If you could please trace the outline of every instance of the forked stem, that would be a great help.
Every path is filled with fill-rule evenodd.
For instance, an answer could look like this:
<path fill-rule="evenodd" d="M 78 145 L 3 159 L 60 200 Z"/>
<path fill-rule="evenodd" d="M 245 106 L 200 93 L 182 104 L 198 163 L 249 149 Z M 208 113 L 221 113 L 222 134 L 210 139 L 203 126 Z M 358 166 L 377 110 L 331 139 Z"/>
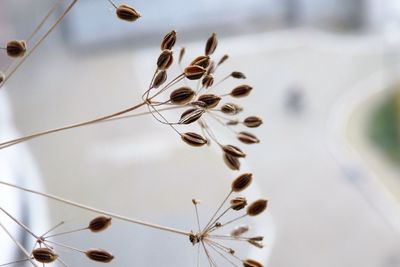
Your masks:
<path fill-rule="evenodd" d="M 163 226 L 139 220 L 134 219 L 124 216 L 109 212 L 98 209 L 88 206 L 71 201 L 63 198 L 26 188 L 13 184 L 2 181 L 0 181 L 0 184 L 20 190 L 45 197 L 65 204 L 83 209 L 89 211 L 108 216 L 113 218 L 132 223 L 164 231 L 178 234 L 188 236 L 192 233 L 177 229 Z"/>

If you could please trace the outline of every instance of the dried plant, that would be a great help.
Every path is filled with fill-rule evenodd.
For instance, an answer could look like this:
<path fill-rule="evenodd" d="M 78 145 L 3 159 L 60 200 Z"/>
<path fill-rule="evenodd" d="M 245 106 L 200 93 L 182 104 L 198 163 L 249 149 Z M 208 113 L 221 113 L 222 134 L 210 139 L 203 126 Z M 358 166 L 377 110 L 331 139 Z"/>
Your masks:
<path fill-rule="evenodd" d="M 217 34 L 213 33 L 206 42 L 204 53 L 195 58 L 183 67 L 185 48 L 180 49 L 178 63 L 181 73 L 169 80 L 168 73 L 174 61 L 173 48 L 177 39 L 177 31 L 171 31 L 165 35 L 161 42 L 161 52 L 156 62 L 156 67 L 147 89 L 143 93 L 141 101 L 130 107 L 95 119 L 44 131 L 0 143 L 0 150 L 42 136 L 75 128 L 122 119 L 126 119 L 150 114 L 159 122 L 170 127 L 186 143 L 195 147 L 208 145 L 212 142 L 216 143 L 223 153 L 224 162 L 232 170 L 240 170 L 240 159 L 247 156 L 238 146 L 223 143 L 210 125 L 209 119 L 213 120 L 234 134 L 240 142 L 246 145 L 260 143 L 259 139 L 252 133 L 235 129 L 239 127 L 255 128 L 262 124 L 261 117 L 249 116 L 239 119 L 238 115 L 244 110 L 241 106 L 225 99 L 229 98 L 238 99 L 249 95 L 253 87 L 247 84 L 240 84 L 227 91 L 223 89 L 223 83 L 228 79 L 247 79 L 243 72 L 233 71 L 215 83 L 216 70 L 229 58 L 227 54 L 218 60 L 212 58 L 218 44 Z M 60 248 L 67 249 L 83 255 L 89 260 L 102 263 L 109 263 L 114 259 L 114 255 L 106 250 L 97 248 L 82 249 L 54 240 L 58 237 L 87 230 L 95 235 L 108 229 L 113 219 L 120 220 L 186 237 L 191 244 L 197 247 L 198 255 L 197 266 L 199 266 L 200 250 L 204 251 L 210 267 L 217 266 L 216 256 L 233 266 L 258 267 L 264 266 L 255 260 L 240 257 L 236 251 L 225 243 L 229 241 L 245 242 L 258 248 L 263 248 L 263 236 L 244 236 L 251 229 L 246 225 L 240 225 L 233 229 L 230 234 L 218 233 L 246 217 L 256 217 L 267 208 L 267 201 L 263 199 L 256 200 L 248 205 L 247 198 L 235 194 L 241 193 L 252 183 L 253 177 L 251 173 L 245 173 L 234 179 L 228 194 L 206 224 L 202 226 L 199 214 L 200 201 L 193 198 L 192 202 L 195 208 L 197 225 L 196 230 L 186 231 L 130 218 L 84 205 L 76 202 L 0 180 L 0 185 L 37 195 L 98 214 L 86 226 L 68 231 L 59 231 L 66 222 L 62 221 L 41 235 L 23 223 L 0 205 L 0 210 L 18 226 L 35 240 L 31 248 L 27 248 L 15 237 L 11 233 L 0 220 L 0 226 L 23 254 L 24 258 L 0 264 L 1 267 L 23 262 L 28 262 L 34 266 L 46 266 L 56 261 L 67 267 L 69 262 L 58 252 Z M 62 21 L 78 1 L 72 0 L 52 25 L 33 43 L 34 38 L 38 34 L 55 11 L 61 8 L 63 0 L 58 0 L 51 8 L 27 40 L 11 40 L 1 49 L 14 60 L 7 70 L 0 72 L 0 86 L 4 84 Z M 132 23 L 141 17 L 140 13 L 132 7 L 124 4 L 116 5 L 113 1 L 107 0 L 113 7 L 118 18 Z M 185 109 L 178 117 L 170 117 L 167 111 Z M 181 127 L 197 125 L 198 130 L 182 131 Z M 227 214 L 236 215 L 233 219 L 228 219 Z M 146 108 L 146 111 L 136 112 L 140 108 Z"/>

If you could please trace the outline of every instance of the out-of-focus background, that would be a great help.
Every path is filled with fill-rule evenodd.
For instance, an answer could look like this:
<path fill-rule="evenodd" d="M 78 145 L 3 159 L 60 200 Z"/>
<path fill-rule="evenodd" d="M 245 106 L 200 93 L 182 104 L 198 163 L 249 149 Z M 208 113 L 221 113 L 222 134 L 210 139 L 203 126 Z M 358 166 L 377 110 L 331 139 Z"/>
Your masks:
<path fill-rule="evenodd" d="M 164 34 L 173 29 L 178 31 L 178 47 L 185 46 L 187 50 L 186 62 L 203 52 L 205 41 L 213 31 L 219 34 L 217 57 L 227 52 L 231 58 L 217 71 L 220 78 L 234 70 L 243 71 L 254 88 L 251 96 L 241 102 L 247 113 L 263 116 L 264 125 L 254 133 L 262 139 L 261 145 L 244 147 L 248 155 L 243 171 L 253 171 L 257 183 L 251 196 L 265 195 L 270 201 L 270 210 L 256 230 L 266 235 L 267 254 L 257 254 L 271 266 L 323 267 L 400 267 L 400 82 L 398 78 L 400 58 L 400 2 L 396 0 L 328 0 L 202 1 L 125 1 L 137 8 L 144 16 L 132 25 L 116 19 L 113 9 L 107 1 L 87 0 L 80 1 L 66 19 L 23 66 L 0 92 L 0 98 L 9 98 L 16 127 L 22 135 L 107 114 L 136 103 L 150 81 L 159 51 L 159 43 Z M 27 143 L 36 161 L 48 192 L 90 205 L 130 216 L 187 229 L 196 228 L 190 199 L 197 197 L 204 201 L 201 211 L 205 219 L 228 191 L 231 179 L 236 176 L 223 165 L 219 152 L 214 148 L 193 149 L 181 143 L 171 129 L 158 123 L 149 116 L 83 128 L 33 140 Z M 127 266 L 129 262 L 145 266 L 181 266 L 195 264 L 196 252 L 186 240 L 116 221 L 112 231 L 105 238 L 77 235 L 66 240 L 79 247 L 98 246 L 110 248 L 122 254 L 114 266 Z M 0 43 L 27 37 L 54 2 L 43 0 L 1 0 L 0 5 Z M 49 201 L 52 225 L 66 218 L 69 227 L 83 224 L 92 215 Z M 67 258 L 71 265 L 82 265 L 80 255 Z M 0 55 L 0 68 L 4 69 L 9 63 L 5 55 Z M 222 90 L 229 91 L 234 84 L 227 82 Z M 10 148 L 0 152 L 6 155 L 16 148 Z"/>

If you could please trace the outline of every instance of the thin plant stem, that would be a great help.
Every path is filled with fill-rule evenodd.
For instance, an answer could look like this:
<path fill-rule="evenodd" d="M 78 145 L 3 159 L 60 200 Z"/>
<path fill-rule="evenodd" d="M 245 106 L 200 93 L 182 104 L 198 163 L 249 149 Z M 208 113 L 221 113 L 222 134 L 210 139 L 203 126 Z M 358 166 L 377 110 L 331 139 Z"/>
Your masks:
<path fill-rule="evenodd" d="M 44 236 L 45 239 L 58 236 L 74 233 L 84 231 L 88 229 L 88 227 L 84 227 L 86 228 L 77 229 L 69 231 L 58 233 L 46 236 Z"/>
<path fill-rule="evenodd" d="M 39 237 L 33 233 L 30 229 L 18 220 L 8 212 L 4 209 L 1 207 L 0 206 L 0 210 L 4 213 L 10 218 L 17 224 L 22 228 L 28 233 L 36 239 L 40 238 Z"/>
<path fill-rule="evenodd" d="M 70 246 L 54 241 L 46 240 L 47 243 L 54 244 L 54 245 L 69 249 L 77 252 L 84 253 L 85 253 L 85 251 L 78 249 L 74 247 Z"/>
<path fill-rule="evenodd" d="M 0 264 L 0 267 L 2 266 L 6 266 L 15 264 L 25 262 L 29 260 L 30 259 L 19 259 L 21 260 L 17 260 L 15 261 L 2 264 Z"/>
<path fill-rule="evenodd" d="M 32 259 L 30 255 L 18 240 L 17 241 L 14 237 L 4 225 L 0 222 L 0 226 L 5 232 L 19 248 L 22 252 L 28 259 L 33 266 L 38 267 L 38 266 Z"/>
<path fill-rule="evenodd" d="M 237 221 L 247 216 L 247 214 L 245 214 L 239 217 L 229 221 L 221 225 L 220 228 L 221 228 L 227 225 Z M 210 231 L 208 232 L 212 232 L 216 230 L 217 229 L 214 229 Z"/>
<path fill-rule="evenodd" d="M 226 202 L 233 192 L 232 190 L 226 197 L 220 205 L 209 221 L 204 228 L 202 232 L 204 233 L 205 231 L 209 226 L 217 215 L 218 213 Z"/>
<path fill-rule="evenodd" d="M 177 229 L 163 226 L 139 220 L 134 219 L 124 216 L 109 212 L 98 209 L 81 204 L 59 197 L 49 194 L 44 193 L 23 187 L 2 181 L 0 181 L 0 184 L 20 190 L 45 197 L 65 204 L 83 209 L 89 211 L 108 216 L 117 219 L 135 224 L 141 225 L 147 227 L 164 231 L 182 235 L 189 236 L 192 234 L 190 232 L 184 231 Z"/>
<path fill-rule="evenodd" d="M 223 258 L 231 264 L 236 267 L 240 267 L 239 266 L 229 259 L 222 253 L 216 249 L 212 243 L 208 243 L 209 242 L 206 240 L 205 242 L 217 253 Z"/>

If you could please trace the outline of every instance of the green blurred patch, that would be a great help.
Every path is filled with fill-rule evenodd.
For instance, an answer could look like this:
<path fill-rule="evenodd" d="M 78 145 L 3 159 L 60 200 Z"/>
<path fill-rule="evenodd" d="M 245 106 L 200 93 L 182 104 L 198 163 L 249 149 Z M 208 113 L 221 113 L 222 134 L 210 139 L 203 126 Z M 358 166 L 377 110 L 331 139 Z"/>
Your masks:
<path fill-rule="evenodd" d="M 368 134 L 371 141 L 392 161 L 399 166 L 400 162 L 400 84 L 388 98 L 373 112 L 372 112 L 370 120 L 368 124 Z"/>

